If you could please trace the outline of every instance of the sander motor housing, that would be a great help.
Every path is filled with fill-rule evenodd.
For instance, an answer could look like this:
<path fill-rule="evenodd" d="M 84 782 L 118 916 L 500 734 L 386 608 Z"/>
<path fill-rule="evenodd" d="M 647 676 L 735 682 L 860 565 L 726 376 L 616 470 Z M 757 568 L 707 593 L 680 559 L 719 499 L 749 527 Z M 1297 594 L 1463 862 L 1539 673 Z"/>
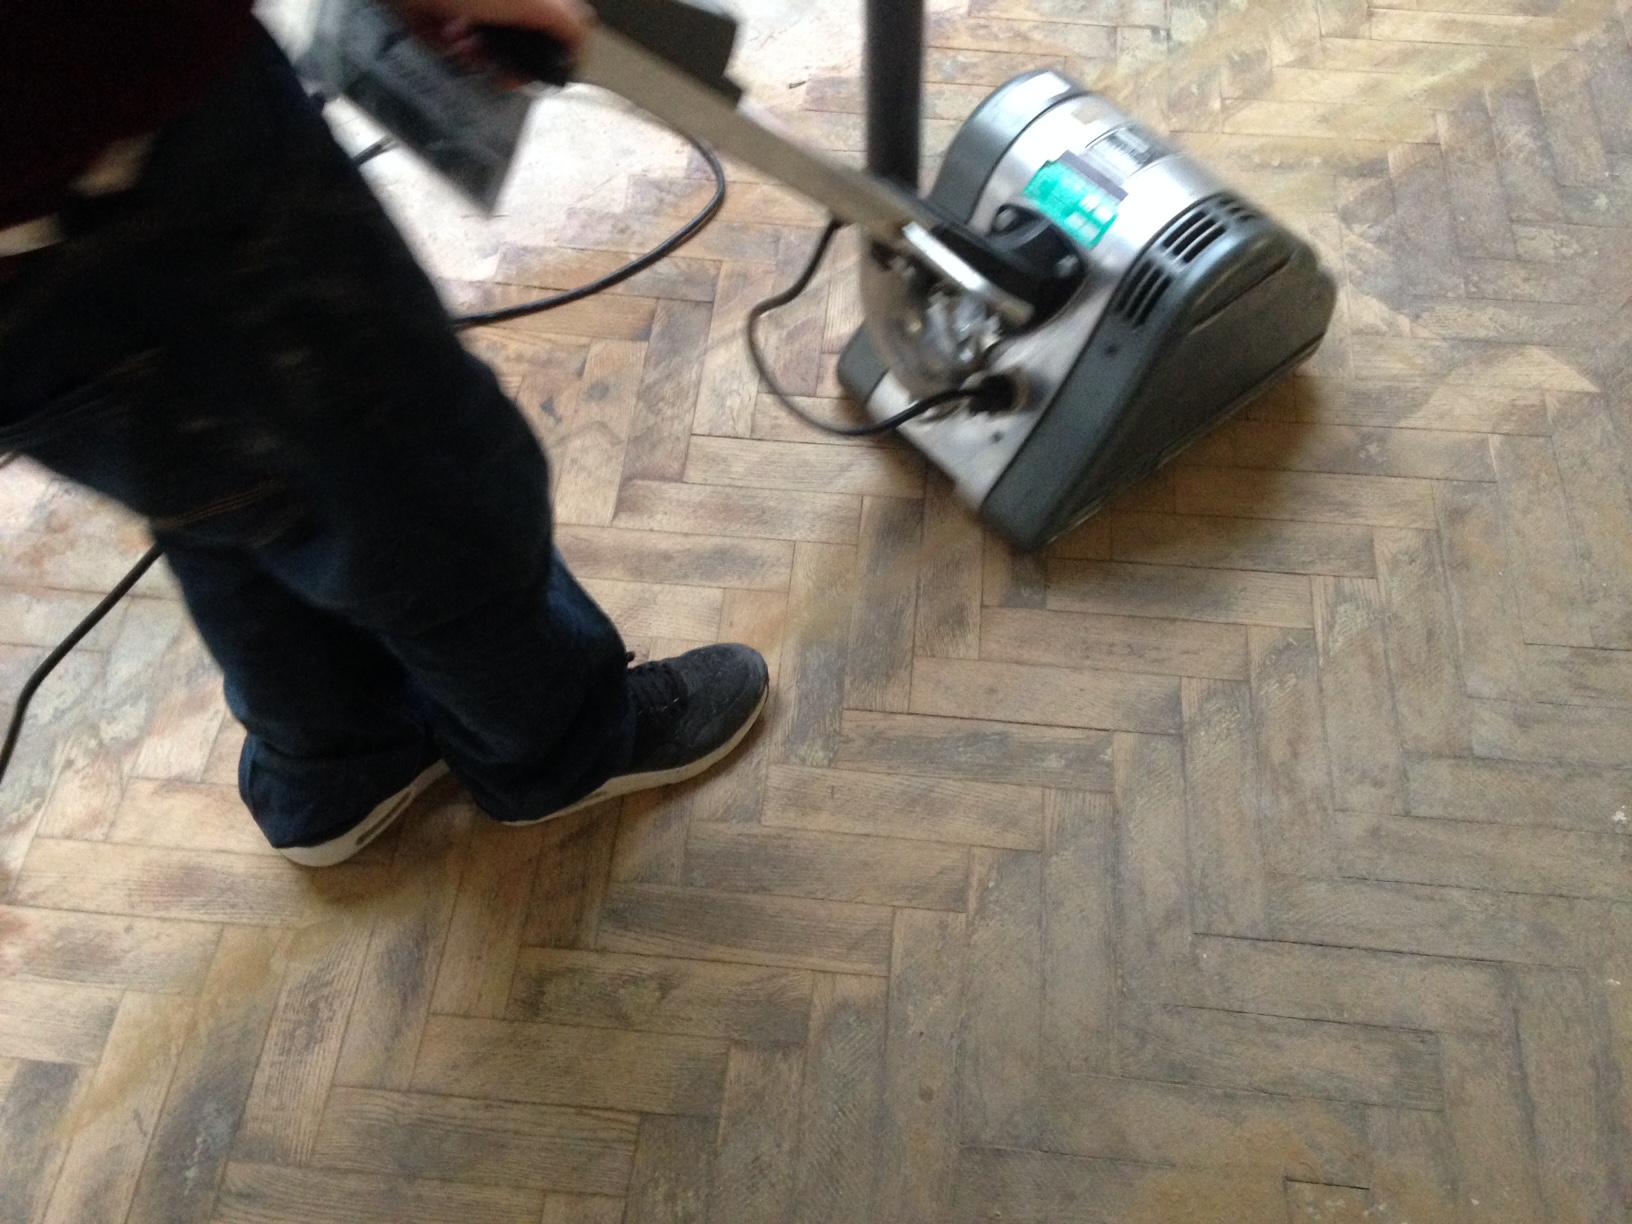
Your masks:
<path fill-rule="evenodd" d="M 939 211 L 988 234 L 1016 215 L 1043 216 L 1072 240 L 1085 272 L 1071 299 L 1035 325 L 999 341 L 986 357 L 986 375 L 1004 378 L 1018 393 L 1006 412 L 963 406 L 908 422 L 900 431 L 955 481 L 959 495 L 989 524 L 1022 551 L 1041 547 L 1102 507 L 1115 493 L 1142 478 L 1312 354 L 1325 335 L 1335 304 L 1335 287 L 1308 244 L 1100 98 L 1049 69 L 1010 80 L 981 104 L 951 144 L 930 198 Z M 840 358 L 839 381 L 876 421 L 908 408 L 914 396 L 880 356 L 910 344 L 914 331 L 891 335 L 880 328 L 914 329 L 912 320 L 870 318 Z M 864 275 L 893 275 L 875 264 Z"/>

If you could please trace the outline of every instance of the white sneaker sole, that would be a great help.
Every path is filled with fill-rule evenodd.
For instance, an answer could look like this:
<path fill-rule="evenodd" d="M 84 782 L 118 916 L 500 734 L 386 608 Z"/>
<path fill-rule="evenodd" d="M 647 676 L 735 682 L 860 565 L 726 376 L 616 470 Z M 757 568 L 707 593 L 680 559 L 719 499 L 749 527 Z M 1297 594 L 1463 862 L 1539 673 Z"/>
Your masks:
<path fill-rule="evenodd" d="M 729 740 L 702 758 L 673 769 L 616 775 L 591 794 L 569 805 L 536 820 L 502 822 L 511 827 L 524 827 L 563 817 L 607 801 L 640 791 L 683 782 L 704 773 L 733 752 L 757 722 L 768 700 L 769 690 L 768 686 L 754 709 Z"/>
<path fill-rule="evenodd" d="M 324 867 L 336 865 L 352 857 L 386 830 L 427 789 L 447 773 L 447 765 L 438 760 L 421 772 L 410 785 L 381 803 L 355 827 L 338 837 L 314 846 L 278 848 L 281 854 L 298 864 L 309 867 Z"/>

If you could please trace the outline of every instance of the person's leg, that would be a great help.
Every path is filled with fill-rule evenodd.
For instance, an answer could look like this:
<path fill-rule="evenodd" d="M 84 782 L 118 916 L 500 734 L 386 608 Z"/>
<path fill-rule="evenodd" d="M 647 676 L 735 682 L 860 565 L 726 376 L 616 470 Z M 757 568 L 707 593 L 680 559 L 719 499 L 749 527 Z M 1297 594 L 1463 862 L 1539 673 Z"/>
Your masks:
<path fill-rule="evenodd" d="M 296 630 L 276 642 L 245 632 L 268 589 L 243 577 L 257 571 L 309 610 L 369 638 L 412 677 L 441 749 L 489 813 L 506 820 L 537 819 L 587 793 L 628 763 L 635 734 L 621 639 L 551 552 L 545 463 L 537 442 L 489 372 L 460 348 L 434 291 L 274 49 L 262 42 L 202 109 L 160 135 L 131 220 L 88 236 L 0 302 L 0 445 L 13 445 L 153 518 L 161 538 L 200 551 L 181 560 L 183 588 L 244 715 L 281 762 L 325 760 L 335 769 L 249 767 L 246 797 L 264 823 L 325 806 L 343 820 L 354 796 L 332 780 L 351 769 L 360 780 L 378 744 L 393 740 L 412 711 L 372 710 L 368 726 L 312 724 L 275 671 L 302 667 L 313 636 Z M 232 558 L 229 572 L 192 573 L 209 550 Z M 340 699 L 344 709 L 383 704 Z"/>
<path fill-rule="evenodd" d="M 295 478 L 308 511 L 301 529 L 255 549 L 258 562 L 300 598 L 372 633 L 403 665 L 428 703 L 439 748 L 485 810 L 501 820 L 535 820 L 588 793 L 629 761 L 634 733 L 623 644 L 616 630 L 552 552 L 546 464 L 536 439 L 489 369 L 460 347 L 432 286 L 278 54 L 268 46 L 264 56 L 261 105 L 283 124 L 276 188 L 234 294 L 241 346 L 263 392 L 253 420 Z"/>
<path fill-rule="evenodd" d="M 405 668 L 369 634 L 305 603 L 265 572 L 247 550 L 194 545 L 178 532 L 158 537 L 203 638 L 224 672 L 227 704 L 248 732 L 241 760 L 240 787 L 270 844 L 282 848 L 322 844 L 345 832 L 360 814 L 411 784 L 435 759 L 436 751 L 414 701 Z"/>
<path fill-rule="evenodd" d="M 159 135 L 130 217 L 71 243 L 49 270 L 0 298 L 0 447 L 13 446 L 147 514 L 176 555 L 189 606 L 226 672 L 235 709 L 252 730 L 240 776 L 245 799 L 277 843 L 300 862 L 337 862 L 332 828 L 362 829 L 402 800 L 390 775 L 409 768 L 408 725 L 429 729 L 435 745 L 489 814 L 511 823 L 543 819 L 583 802 L 695 776 L 738 744 L 766 700 L 765 662 L 750 648 L 723 646 L 630 671 L 618 632 L 551 549 L 547 471 L 539 445 L 488 369 L 461 348 L 434 290 L 304 94 L 283 56 L 263 37 L 205 106 Z M 305 686 L 280 673 L 311 661 L 320 680 Z M 329 713 L 313 715 L 325 692 L 338 694 Z M 399 665 L 407 681 L 399 694 L 387 659 Z M 364 653 L 354 667 L 339 662 L 352 645 Z"/>

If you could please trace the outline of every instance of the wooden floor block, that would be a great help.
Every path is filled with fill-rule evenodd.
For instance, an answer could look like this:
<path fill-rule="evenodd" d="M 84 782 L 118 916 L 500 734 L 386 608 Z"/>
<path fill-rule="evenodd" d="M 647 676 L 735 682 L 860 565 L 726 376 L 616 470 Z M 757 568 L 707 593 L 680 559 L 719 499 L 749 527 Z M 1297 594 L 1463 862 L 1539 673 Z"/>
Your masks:
<path fill-rule="evenodd" d="M 623 1195 L 630 1175 L 638 1123 L 636 1115 L 444 1096 L 337 1088 L 328 1103 L 311 1161 L 317 1167 L 392 1175 L 408 1174 L 445 1181 L 537 1188 L 587 1194 Z"/>
<path fill-rule="evenodd" d="M 866 322 L 865 237 L 843 231 L 805 293 L 758 323 L 771 389 L 743 342 L 749 310 L 799 278 L 824 220 L 819 207 L 733 159 L 721 214 L 679 251 L 600 296 L 460 338 L 492 370 L 549 457 L 552 542 L 642 662 L 720 640 L 765 653 L 773 686 L 760 726 L 707 774 L 522 829 L 489 821 L 458 777 L 442 782 L 346 865 L 305 870 L 272 850 L 238 794 L 245 732 L 162 564 L 41 687 L 0 795 L 0 1213 L 3 1224 L 437 1224 L 1623 1224 L 1632 1163 L 1632 435 L 1632 49 L 1615 6 L 1522 0 L 1217 4 L 1185 0 L 936 0 L 925 20 L 923 182 L 933 181 L 963 121 L 1004 81 L 1047 68 L 1090 86 L 1312 243 L 1338 294 L 1327 339 L 1306 362 L 1046 548 L 1024 553 L 982 525 L 978 504 L 906 439 L 823 434 L 785 408 L 852 425 L 866 416 L 839 385 L 840 356 Z M 393 155 L 365 171 L 453 312 L 511 304 L 607 276 L 705 208 L 716 185 L 703 155 L 619 105 L 574 90 L 537 100 L 502 208 L 483 218 Z M 151 542 L 146 522 L 23 457 L 0 456 L 0 717 L 23 680 Z M 731 73 L 778 124 L 859 165 L 868 127 L 855 0 L 751 1 Z"/>

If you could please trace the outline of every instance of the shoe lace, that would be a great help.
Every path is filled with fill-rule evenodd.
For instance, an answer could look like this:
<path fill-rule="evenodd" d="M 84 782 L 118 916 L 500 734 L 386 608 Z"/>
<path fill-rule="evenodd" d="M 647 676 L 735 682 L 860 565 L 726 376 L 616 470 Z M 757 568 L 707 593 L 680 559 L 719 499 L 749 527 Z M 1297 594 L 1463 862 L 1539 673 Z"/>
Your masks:
<path fill-rule="evenodd" d="M 638 708 L 645 712 L 662 713 L 684 701 L 686 696 L 686 687 L 676 668 L 666 660 L 640 664 L 629 669 L 628 678 L 632 698 Z"/>
<path fill-rule="evenodd" d="M 687 688 L 677 669 L 665 659 L 633 666 L 627 672 L 630 695 L 637 714 L 637 738 L 645 746 L 663 738 L 669 723 L 683 711 L 687 696 Z"/>

